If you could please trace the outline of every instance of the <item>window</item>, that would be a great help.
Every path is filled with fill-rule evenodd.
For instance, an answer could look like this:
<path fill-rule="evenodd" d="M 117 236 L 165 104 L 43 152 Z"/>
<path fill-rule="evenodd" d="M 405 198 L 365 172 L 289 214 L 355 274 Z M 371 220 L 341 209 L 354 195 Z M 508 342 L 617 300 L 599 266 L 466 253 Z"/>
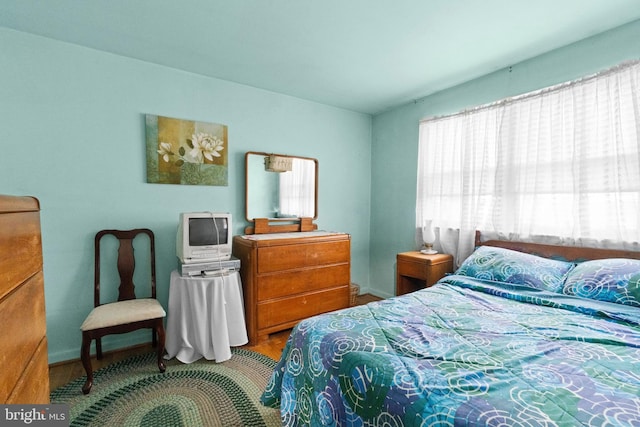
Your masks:
<path fill-rule="evenodd" d="M 640 105 L 640 64 L 636 62 L 622 65 L 594 76 L 491 104 L 450 116 L 424 120 L 420 124 L 416 223 L 417 229 L 428 218 L 441 230 L 441 245 L 452 245 L 455 255 L 464 257 L 473 249 L 472 237 L 476 229 L 524 238 L 535 236 L 556 236 L 562 238 L 636 242 L 640 241 Z M 450 230 L 457 230 L 452 238 Z"/>

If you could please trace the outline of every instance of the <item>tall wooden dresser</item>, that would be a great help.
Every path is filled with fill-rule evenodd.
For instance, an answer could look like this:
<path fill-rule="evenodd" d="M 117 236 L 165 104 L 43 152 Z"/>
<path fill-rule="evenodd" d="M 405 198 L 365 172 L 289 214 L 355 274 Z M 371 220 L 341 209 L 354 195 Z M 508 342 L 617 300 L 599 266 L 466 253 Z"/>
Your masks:
<path fill-rule="evenodd" d="M 0 371 L 0 404 L 42 404 L 49 403 L 49 378 L 47 349 L 42 251 L 39 208 L 38 200 L 30 197 L 0 196 Z"/>
<path fill-rule="evenodd" d="M 233 243 L 233 255 L 241 260 L 241 274 L 244 296 L 247 331 L 250 344 L 255 344 L 267 338 L 269 334 L 290 328 L 301 320 L 314 315 L 348 307 L 350 294 L 350 235 L 341 233 L 301 232 L 296 233 L 235 236 Z"/>

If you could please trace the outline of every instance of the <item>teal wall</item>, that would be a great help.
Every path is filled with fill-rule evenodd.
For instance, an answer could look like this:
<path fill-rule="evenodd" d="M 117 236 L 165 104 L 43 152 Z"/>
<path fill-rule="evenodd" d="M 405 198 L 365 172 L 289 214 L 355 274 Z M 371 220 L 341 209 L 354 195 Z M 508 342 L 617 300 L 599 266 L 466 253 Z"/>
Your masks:
<path fill-rule="evenodd" d="M 92 305 L 92 241 L 95 231 L 104 228 L 150 227 L 156 234 L 158 250 L 158 294 L 166 307 L 169 272 L 175 268 L 175 229 L 179 212 L 195 210 L 223 210 L 233 213 L 235 234 L 241 234 L 244 226 L 244 152 L 263 151 L 319 158 L 319 228 L 349 232 L 352 236 L 352 280 L 362 285 L 362 291 L 388 297 L 394 294 L 396 253 L 416 248 L 414 236 L 418 125 L 421 118 L 452 112 L 580 77 L 628 59 L 640 58 L 640 20 L 633 23 L 436 94 L 372 117 L 254 88 L 205 77 L 23 33 L 0 28 L 0 194 L 33 195 L 41 201 L 49 357 L 51 363 L 79 357 L 80 325 Z M 209 187 L 150 184 L 145 183 L 144 113 L 226 124 L 229 128 L 229 186 Z M 146 340 L 146 333 L 112 338 L 106 349 Z"/>
<path fill-rule="evenodd" d="M 383 297 L 394 295 L 395 271 L 395 257 L 397 253 L 418 248 L 414 238 L 416 199 L 416 184 L 418 144 L 418 124 L 421 119 L 454 112 L 585 76 L 627 60 L 640 58 L 640 20 L 515 65 L 508 69 L 500 70 L 486 76 L 435 94 L 375 116 L 372 129 L 372 186 L 371 227 L 370 292 Z"/>
<path fill-rule="evenodd" d="M 370 116 L 135 60 L 23 33 L 0 27 L 0 194 L 35 195 L 41 202 L 46 306 L 50 363 L 79 357 L 80 325 L 92 306 L 93 262 L 93 236 L 99 229 L 149 227 L 156 233 L 159 298 L 166 308 L 170 273 L 177 265 L 175 254 L 175 233 L 179 213 L 183 211 L 220 210 L 233 213 L 235 234 L 241 234 L 244 227 L 244 152 L 261 151 L 314 157 L 319 160 L 319 228 L 350 233 L 352 237 L 352 280 L 366 287 L 368 283 L 370 197 L 371 123 Z M 226 124 L 229 130 L 229 184 L 225 187 L 146 184 L 144 117 L 146 113 L 185 119 Z M 118 336 L 105 343 L 105 349 L 126 345 L 148 339 L 148 333 Z"/>

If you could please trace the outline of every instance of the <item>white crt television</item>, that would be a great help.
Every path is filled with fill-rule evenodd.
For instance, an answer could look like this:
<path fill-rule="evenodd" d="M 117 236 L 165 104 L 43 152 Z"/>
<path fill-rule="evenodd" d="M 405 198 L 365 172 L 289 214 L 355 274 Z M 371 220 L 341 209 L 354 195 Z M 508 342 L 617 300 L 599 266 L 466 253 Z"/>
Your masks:
<path fill-rule="evenodd" d="M 191 212 L 189 213 L 181 213 L 179 219 L 176 242 L 176 248 L 177 256 L 183 264 L 199 263 L 230 260 L 232 245 L 232 217 L 230 213 L 208 212 Z"/>

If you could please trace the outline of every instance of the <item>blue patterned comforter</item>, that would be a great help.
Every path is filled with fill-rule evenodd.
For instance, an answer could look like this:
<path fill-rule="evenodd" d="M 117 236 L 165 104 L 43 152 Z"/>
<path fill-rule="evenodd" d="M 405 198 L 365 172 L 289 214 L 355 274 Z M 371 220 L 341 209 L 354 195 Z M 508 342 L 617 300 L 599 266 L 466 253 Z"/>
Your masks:
<path fill-rule="evenodd" d="M 294 328 L 262 398 L 264 405 L 280 408 L 283 425 L 416 426 L 636 426 L 640 425 L 640 308 L 592 300 L 500 282 L 489 282 L 453 274 L 431 288 L 402 296 L 307 319 Z"/>

